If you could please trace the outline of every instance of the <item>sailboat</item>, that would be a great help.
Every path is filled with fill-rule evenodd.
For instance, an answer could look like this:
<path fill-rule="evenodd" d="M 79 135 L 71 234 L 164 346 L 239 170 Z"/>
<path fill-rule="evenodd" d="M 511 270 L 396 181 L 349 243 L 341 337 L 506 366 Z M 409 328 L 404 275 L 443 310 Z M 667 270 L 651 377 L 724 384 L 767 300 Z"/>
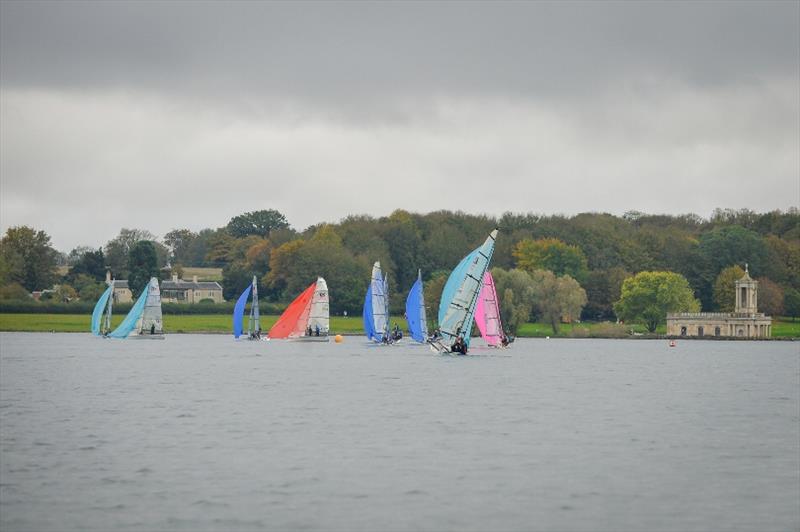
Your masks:
<path fill-rule="evenodd" d="M 421 277 L 421 270 L 418 270 L 418 277 L 411 289 L 407 297 L 406 304 L 406 318 L 411 336 L 416 342 L 425 343 L 428 339 L 427 320 L 424 299 L 423 283 Z"/>
<path fill-rule="evenodd" d="M 484 274 L 483 279 L 482 286 L 478 296 L 475 312 L 475 321 L 485 342 L 491 347 L 501 348 L 507 346 L 509 341 L 503 330 L 499 307 L 499 301 L 497 297 L 495 285 L 491 272 L 487 270 Z"/>
<path fill-rule="evenodd" d="M 243 333 L 243 319 L 245 307 L 250 294 L 252 293 L 252 302 L 247 326 L 248 339 L 253 340 L 257 340 L 261 339 L 260 317 L 258 303 L 257 280 L 254 274 L 251 284 L 243 292 L 238 299 L 234 308 L 233 319 L 233 328 L 234 336 L 237 340 Z"/>
<path fill-rule="evenodd" d="M 459 337 L 464 341 L 464 354 L 469 346 L 471 329 L 478 297 L 484 275 L 487 269 L 493 253 L 498 230 L 494 229 L 482 245 L 463 258 L 450 275 L 443 289 L 438 315 L 441 339 L 430 341 L 432 349 L 440 353 L 448 353 L 453 351 L 452 346 Z"/>
<path fill-rule="evenodd" d="M 97 301 L 92 314 L 91 329 L 92 334 L 96 336 L 105 336 L 111 331 L 111 320 L 113 300 L 114 281 L 110 281 L 108 287 Z"/>
<path fill-rule="evenodd" d="M 363 311 L 363 318 L 364 328 L 367 338 L 375 342 L 384 343 L 390 343 L 389 329 L 388 292 L 387 276 L 383 275 L 379 260 L 373 264 L 371 280 L 366 293 Z"/>
<path fill-rule="evenodd" d="M 127 315 L 116 329 L 107 335 L 112 338 L 147 339 L 164 339 L 160 292 L 158 279 L 153 276 Z"/>
<path fill-rule="evenodd" d="M 330 324 L 329 297 L 326 281 L 322 277 L 318 277 L 318 279 L 299 295 L 287 308 L 270 330 L 268 335 L 270 339 L 285 339 L 301 341 L 329 341 Z"/>

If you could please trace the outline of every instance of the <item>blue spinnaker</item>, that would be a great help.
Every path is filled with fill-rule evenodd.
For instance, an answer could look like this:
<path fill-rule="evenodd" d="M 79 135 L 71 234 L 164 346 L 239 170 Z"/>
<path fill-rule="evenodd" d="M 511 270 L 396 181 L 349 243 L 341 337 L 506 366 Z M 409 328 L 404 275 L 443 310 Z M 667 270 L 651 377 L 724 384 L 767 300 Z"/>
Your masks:
<path fill-rule="evenodd" d="M 454 269 L 444 287 L 438 313 L 440 330 L 443 337 L 443 345 L 451 345 L 457 336 L 461 335 L 468 346 L 469 344 L 477 298 L 482 282 L 483 276 L 489 264 L 493 253 L 497 230 L 493 230 L 482 246 L 476 249 L 466 256 Z"/>
<path fill-rule="evenodd" d="M 127 315 L 117 328 L 109 334 L 109 337 L 123 339 L 128 337 L 133 330 L 142 314 L 146 303 L 150 286 L 149 284 L 144 287 L 142 292 L 136 302 Z"/>
<path fill-rule="evenodd" d="M 109 286 L 99 299 L 93 311 L 91 325 L 91 332 L 97 337 L 100 333 L 100 324 L 109 299 L 113 291 L 113 285 L 109 285 Z"/>
<path fill-rule="evenodd" d="M 413 339 L 418 342 L 425 342 L 427 339 L 427 333 L 426 320 L 424 312 L 424 300 L 422 280 L 419 277 L 412 287 L 406 301 L 406 317 L 410 333 Z"/>
<path fill-rule="evenodd" d="M 372 305 L 372 285 L 370 284 L 366 293 L 363 311 L 363 318 L 364 328 L 367 338 L 372 339 L 375 335 L 373 312 Z"/>
<path fill-rule="evenodd" d="M 242 335 L 243 329 L 243 317 L 246 304 L 252 288 L 252 283 L 243 292 L 238 299 L 235 305 L 233 315 L 233 331 L 234 335 L 237 339 Z"/>

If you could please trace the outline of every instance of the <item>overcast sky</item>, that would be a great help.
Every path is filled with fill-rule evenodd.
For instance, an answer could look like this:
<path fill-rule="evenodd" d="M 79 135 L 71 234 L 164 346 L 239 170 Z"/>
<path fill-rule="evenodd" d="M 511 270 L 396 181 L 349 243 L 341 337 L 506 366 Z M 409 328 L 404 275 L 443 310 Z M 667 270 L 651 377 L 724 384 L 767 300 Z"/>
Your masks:
<path fill-rule="evenodd" d="M 70 2 L 1 2 L 0 7 L 0 230 L 24 223 L 49 232 L 56 247 L 66 252 L 76 245 L 101 246 L 125 227 L 146 229 L 160 236 L 171 229 L 217 227 L 243 211 L 278 208 L 297 229 L 354 214 L 387 215 L 398 208 L 421 212 L 444 209 L 499 215 L 505 211 L 570 214 L 587 211 L 709 214 L 717 206 L 763 211 L 800 205 L 800 2 L 575 3 L 444 3 Z"/>

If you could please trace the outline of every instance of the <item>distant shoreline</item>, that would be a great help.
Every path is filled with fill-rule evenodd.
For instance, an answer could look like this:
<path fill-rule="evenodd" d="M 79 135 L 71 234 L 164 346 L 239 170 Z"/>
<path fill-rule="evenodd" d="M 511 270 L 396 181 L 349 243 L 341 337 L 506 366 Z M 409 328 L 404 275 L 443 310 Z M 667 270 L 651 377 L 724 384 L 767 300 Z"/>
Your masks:
<path fill-rule="evenodd" d="M 747 341 L 800 340 L 800 321 L 782 320 L 774 321 L 773 337 L 761 339 L 705 336 L 700 338 L 667 336 L 663 326 L 654 334 L 647 333 L 641 325 L 624 325 L 607 322 L 589 322 L 562 324 L 559 334 L 553 334 L 550 324 L 538 323 L 525 323 L 519 327 L 517 337 L 524 338 L 560 339 L 564 338 L 581 339 L 669 340 L 686 340 L 717 341 L 724 340 Z M 89 333 L 90 315 L 84 314 L 26 314 L 0 313 L 0 332 L 54 332 Z M 164 315 L 165 334 L 212 334 L 231 335 L 232 321 L 230 316 L 217 314 Z M 333 333 L 349 337 L 362 336 L 362 317 L 331 317 L 331 329 Z M 267 315 L 261 319 L 262 335 L 271 328 L 279 316 Z M 404 330 L 405 324 L 403 317 L 392 317 L 391 324 L 397 324 Z M 114 326 L 122 320 L 122 315 L 114 317 Z"/>

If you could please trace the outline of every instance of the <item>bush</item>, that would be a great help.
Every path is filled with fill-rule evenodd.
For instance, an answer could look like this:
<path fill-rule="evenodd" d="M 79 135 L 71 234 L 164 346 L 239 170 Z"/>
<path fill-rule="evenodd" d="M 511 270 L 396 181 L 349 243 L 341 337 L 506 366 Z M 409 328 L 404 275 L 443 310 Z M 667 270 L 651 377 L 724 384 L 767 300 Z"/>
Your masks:
<path fill-rule="evenodd" d="M 214 299 L 210 298 L 204 298 L 199 301 L 199 304 L 207 305 L 210 304 L 215 304 L 215 303 Z"/>
<path fill-rule="evenodd" d="M 27 301 L 31 300 L 31 294 L 20 284 L 15 282 L 5 286 L 0 287 L 0 300 Z"/>

